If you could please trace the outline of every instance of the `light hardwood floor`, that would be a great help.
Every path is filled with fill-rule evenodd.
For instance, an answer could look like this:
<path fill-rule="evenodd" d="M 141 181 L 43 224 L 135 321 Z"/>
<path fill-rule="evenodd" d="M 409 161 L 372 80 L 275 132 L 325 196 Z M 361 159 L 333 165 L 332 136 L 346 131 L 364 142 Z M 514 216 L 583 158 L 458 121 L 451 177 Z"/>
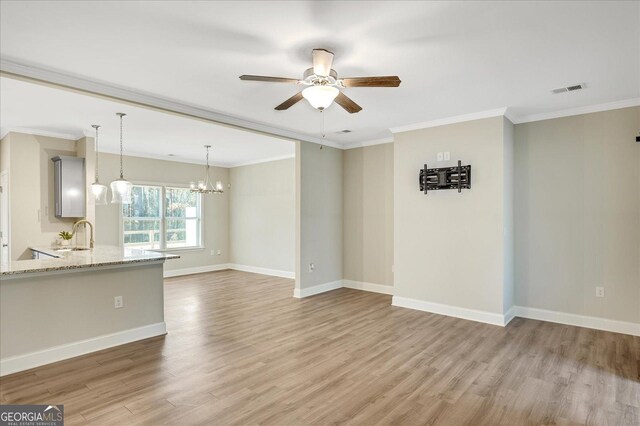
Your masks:
<path fill-rule="evenodd" d="M 166 279 L 166 320 L 170 334 L 0 378 L 1 403 L 65 403 L 66 424 L 265 424 L 277 425 L 338 424 L 400 424 L 485 425 L 555 424 L 640 425 L 640 338 L 630 336 L 517 318 L 504 328 L 390 306 L 390 296 L 342 289 L 300 300 L 292 298 L 293 280 L 232 271 Z"/>

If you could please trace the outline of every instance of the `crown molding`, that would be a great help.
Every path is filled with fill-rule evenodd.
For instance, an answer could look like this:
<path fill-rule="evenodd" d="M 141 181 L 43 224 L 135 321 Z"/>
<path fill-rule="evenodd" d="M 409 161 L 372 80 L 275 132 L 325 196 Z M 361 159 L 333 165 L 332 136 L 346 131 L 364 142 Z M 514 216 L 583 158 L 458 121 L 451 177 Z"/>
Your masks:
<path fill-rule="evenodd" d="M 75 141 L 79 140 L 85 136 L 83 132 L 79 132 L 78 134 L 65 133 L 45 130 L 28 128 L 20 127 L 2 127 L 0 130 L 0 139 L 3 139 L 7 134 L 12 133 L 17 133 L 28 134 L 38 136 L 49 137 Z"/>
<path fill-rule="evenodd" d="M 127 152 L 122 156 L 127 157 L 131 157 L 165 161 L 182 163 L 187 164 L 191 164 L 200 166 L 204 166 L 206 162 L 199 160 L 195 160 L 173 156 L 174 157 L 163 155 L 153 154 L 134 152 Z M 210 166 L 222 168 L 226 168 L 233 167 L 228 164 L 230 163 L 225 163 L 210 161 Z M 109 154 L 119 156 L 120 152 L 116 150 L 110 150 L 100 149 L 98 152 L 101 154 Z"/>
<path fill-rule="evenodd" d="M 79 134 L 70 134 L 46 131 L 46 130 L 16 127 L 2 127 L 0 130 L 0 139 L 4 139 L 5 136 L 10 133 L 18 133 L 69 140 L 76 141 L 85 137 L 92 138 L 95 136 L 90 132 L 84 131 Z M 123 156 L 128 157 L 142 158 L 175 162 L 198 165 L 200 166 L 205 165 L 205 161 L 195 160 L 179 157 L 173 157 L 146 153 L 132 152 L 128 152 Z M 293 158 L 295 158 L 295 153 L 283 156 L 271 157 L 245 162 L 234 163 L 220 162 L 210 162 L 210 166 L 225 168 L 229 168 Z M 119 150 L 99 149 L 99 153 L 116 155 L 120 155 Z"/>
<path fill-rule="evenodd" d="M 467 114 L 443 118 L 408 125 L 389 128 L 392 133 L 398 133 L 447 125 L 469 121 L 494 117 L 501 116 L 505 116 L 508 108 L 505 107 L 501 108 L 490 110 Z"/>
<path fill-rule="evenodd" d="M 551 112 L 521 116 L 511 120 L 514 124 L 518 124 L 572 116 L 592 113 L 638 106 L 640 106 L 640 98 L 632 98 L 624 100 L 575 108 L 568 109 Z"/>
<path fill-rule="evenodd" d="M 355 142 L 346 144 L 344 144 L 342 149 L 346 150 L 351 149 L 364 147 L 377 145 L 390 143 L 394 143 L 394 139 L 391 135 L 391 137 L 383 138 L 370 141 Z"/>
<path fill-rule="evenodd" d="M 505 110 L 504 115 L 504 117 L 508 119 L 512 124 L 516 124 L 517 120 L 517 116 L 515 115 L 514 114 L 511 108 L 507 107 Z"/>
<path fill-rule="evenodd" d="M 499 116 L 503 116 L 515 124 L 538 121 L 606 111 L 631 107 L 640 106 L 640 98 L 633 98 L 624 100 L 593 105 L 537 114 L 519 116 L 515 114 L 511 108 L 503 108 L 438 119 L 404 126 L 394 127 L 389 129 L 393 134 L 397 133 L 428 128 L 493 117 Z M 354 147 L 358 147 L 358 144 L 349 144 L 343 149 L 348 149 Z"/>
<path fill-rule="evenodd" d="M 162 155 L 132 152 L 127 152 L 123 157 L 130 157 L 164 161 L 176 162 L 186 164 L 191 164 L 200 166 L 204 166 L 206 162 L 199 160 L 194 160 L 175 156 L 171 157 Z M 260 159 L 243 162 L 238 162 L 234 163 L 230 162 L 222 162 L 210 161 L 210 166 L 222 168 L 232 168 L 269 162 L 295 158 L 295 154 L 289 154 L 289 155 L 269 157 Z M 119 156 L 121 154 L 116 150 L 104 150 L 100 149 L 99 154 L 107 154 Z"/>
<path fill-rule="evenodd" d="M 265 163 L 270 162 L 283 160 L 295 158 L 295 154 L 289 154 L 289 155 L 270 157 L 257 160 L 253 160 L 245 162 L 232 163 L 225 167 L 232 168 L 246 166 Z"/>
<path fill-rule="evenodd" d="M 315 137 L 289 130 L 273 127 L 269 125 L 244 119 L 186 103 L 121 86 L 76 75 L 0 56 L 0 75 L 10 78 L 25 79 L 29 81 L 43 83 L 77 91 L 87 94 L 107 97 L 113 100 L 122 101 L 145 107 L 199 119 L 248 131 L 256 132 L 289 140 L 299 140 L 342 149 L 342 144 L 322 138 Z"/>

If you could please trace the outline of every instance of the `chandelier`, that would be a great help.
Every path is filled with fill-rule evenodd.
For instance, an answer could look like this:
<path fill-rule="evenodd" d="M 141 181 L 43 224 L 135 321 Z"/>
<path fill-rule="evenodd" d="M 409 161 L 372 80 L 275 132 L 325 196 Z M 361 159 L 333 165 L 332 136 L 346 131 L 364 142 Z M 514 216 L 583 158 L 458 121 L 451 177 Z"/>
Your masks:
<path fill-rule="evenodd" d="M 190 182 L 190 188 L 191 192 L 202 193 L 200 194 L 220 193 L 224 193 L 222 181 L 217 181 L 214 186 L 211 181 L 209 169 L 210 169 L 209 162 L 209 150 L 211 147 L 211 145 L 205 145 L 206 151 L 206 161 L 205 176 L 203 180 L 199 180 L 196 185 L 195 181 Z"/>

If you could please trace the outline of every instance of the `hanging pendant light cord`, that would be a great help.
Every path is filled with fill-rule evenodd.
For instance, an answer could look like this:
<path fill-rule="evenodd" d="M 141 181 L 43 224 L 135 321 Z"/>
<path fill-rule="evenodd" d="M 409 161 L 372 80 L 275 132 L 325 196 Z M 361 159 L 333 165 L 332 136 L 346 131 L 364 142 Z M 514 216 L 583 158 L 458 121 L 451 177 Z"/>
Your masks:
<path fill-rule="evenodd" d="M 123 117 L 125 114 L 120 113 L 120 179 L 123 179 L 123 128 Z"/>
<path fill-rule="evenodd" d="M 211 186 L 211 181 L 209 167 L 210 169 L 209 162 L 209 152 L 210 146 L 207 146 L 206 149 L 206 175 L 205 180 L 206 178 L 205 185 L 208 190 L 209 188 L 210 184 Z"/>
<path fill-rule="evenodd" d="M 325 123 L 324 114 L 324 110 L 322 110 L 320 111 L 321 115 L 322 135 L 323 140 L 325 137 Z"/>
<path fill-rule="evenodd" d="M 94 146 L 95 154 L 95 183 L 99 183 L 98 176 L 98 138 L 99 134 L 98 133 L 99 125 L 92 125 L 95 129 L 95 134 Z"/>

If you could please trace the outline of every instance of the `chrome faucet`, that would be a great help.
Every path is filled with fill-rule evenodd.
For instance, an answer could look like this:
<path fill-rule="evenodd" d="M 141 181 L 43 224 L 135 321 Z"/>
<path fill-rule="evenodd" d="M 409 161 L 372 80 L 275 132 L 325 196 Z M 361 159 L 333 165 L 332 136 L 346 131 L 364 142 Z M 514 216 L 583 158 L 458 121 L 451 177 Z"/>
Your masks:
<path fill-rule="evenodd" d="M 94 231 L 92 223 L 87 220 L 83 219 L 78 221 L 73 224 L 72 233 L 73 236 L 75 236 L 76 230 L 79 225 L 84 224 L 88 224 L 90 227 L 90 248 L 93 249 L 94 247 Z"/>

